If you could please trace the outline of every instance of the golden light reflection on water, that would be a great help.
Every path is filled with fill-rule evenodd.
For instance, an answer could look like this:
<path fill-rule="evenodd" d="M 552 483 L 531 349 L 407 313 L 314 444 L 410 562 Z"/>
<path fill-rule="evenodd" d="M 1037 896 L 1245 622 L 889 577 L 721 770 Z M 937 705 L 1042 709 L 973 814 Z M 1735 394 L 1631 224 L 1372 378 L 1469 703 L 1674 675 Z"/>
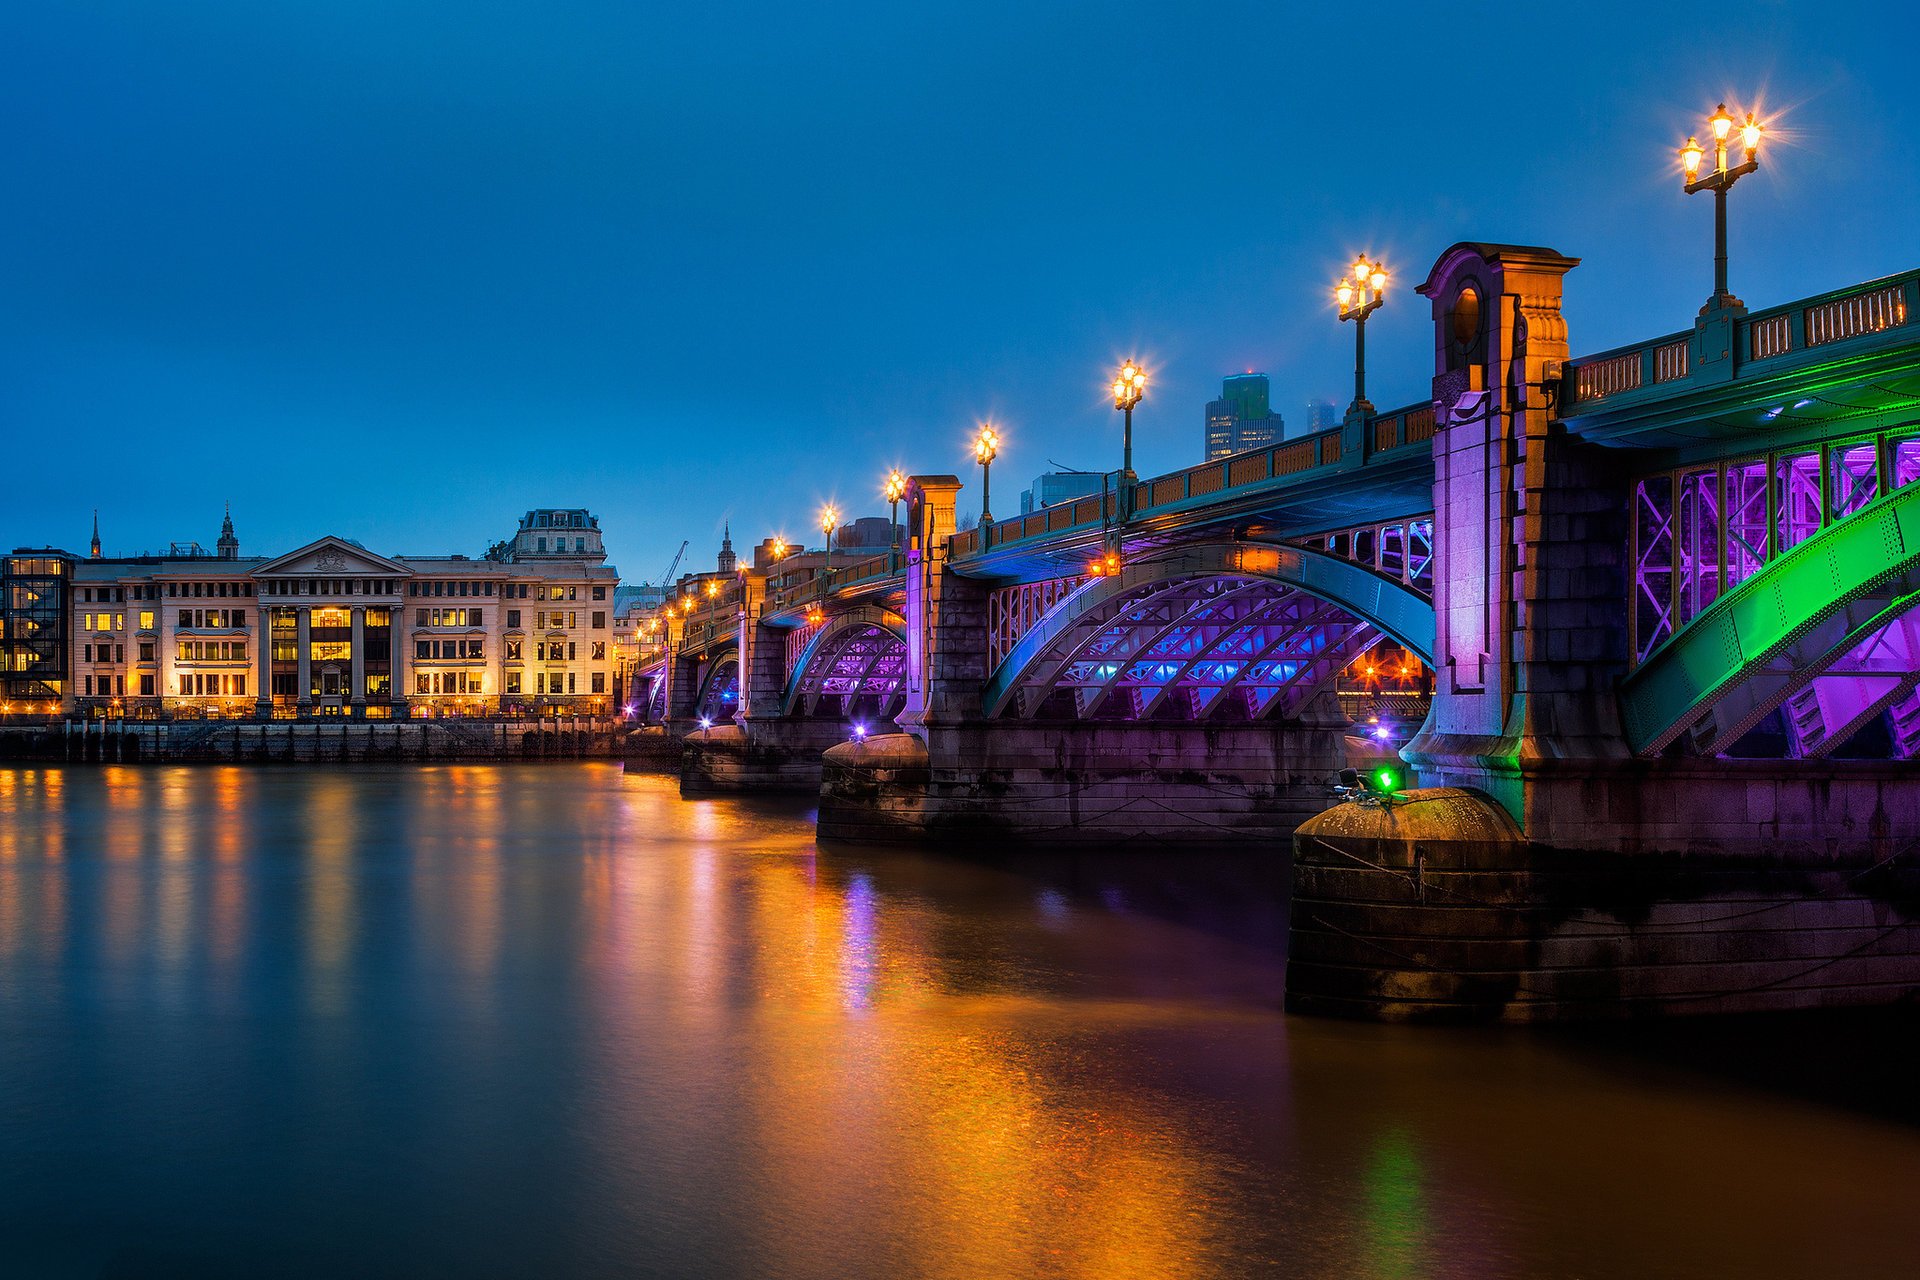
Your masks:
<path fill-rule="evenodd" d="M 1076 1038 L 1087 1031 L 1060 1002 L 1017 995 L 967 993 L 936 945 L 936 913 L 894 903 L 869 874 L 822 878 L 806 841 L 762 835 L 748 858 L 715 817 L 694 824 L 686 849 L 638 848 L 612 868 L 604 943 L 626 954 L 600 958 L 599 967 L 622 977 L 601 990 L 636 1047 L 659 1032 L 645 1021 L 645 992 L 633 989 L 654 963 L 677 972 L 674 1026 L 725 1061 L 730 1048 L 745 1046 L 737 1077 L 699 1081 L 689 1113 L 725 1115 L 742 1131 L 762 1193 L 740 1207 L 745 1220 L 761 1222 L 767 1257 L 800 1247 L 829 1259 L 842 1251 L 852 1272 L 951 1277 L 1036 1275 L 1127 1277 L 1211 1275 L 1226 1175 L 1216 1157 L 1141 1096 L 1086 1096 L 1060 1076 L 1088 1076 Z M 649 1144 L 649 1120 L 633 1116 L 621 1134 L 636 1147 Z M 663 934 L 649 924 L 664 907 L 670 914 Z"/>
<path fill-rule="evenodd" d="M 344 1011 L 350 996 L 348 972 L 356 925 L 354 913 L 358 881 L 354 859 L 359 837 L 359 816 L 356 805 L 357 787 L 350 777 L 336 774 L 316 776 L 306 791 L 301 833 L 304 839 L 304 893 L 307 995 L 316 1011 L 337 1014 Z"/>

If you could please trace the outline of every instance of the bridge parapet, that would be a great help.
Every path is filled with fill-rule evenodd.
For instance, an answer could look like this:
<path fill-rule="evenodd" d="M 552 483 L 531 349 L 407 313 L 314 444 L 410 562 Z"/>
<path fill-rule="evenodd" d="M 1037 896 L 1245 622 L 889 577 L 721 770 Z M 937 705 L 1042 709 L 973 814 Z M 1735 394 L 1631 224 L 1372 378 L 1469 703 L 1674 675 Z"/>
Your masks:
<path fill-rule="evenodd" d="M 1753 312 L 1705 310 L 1694 328 L 1571 360 L 1563 374 L 1561 416 L 1575 432 L 1609 443 L 1667 443 L 1647 435 L 1661 425 L 1645 413 L 1671 400 L 1729 384 L 1764 384 L 1778 379 L 1809 378 L 1915 344 L 1908 327 L 1920 312 L 1920 271 L 1910 271 Z"/>
<path fill-rule="evenodd" d="M 1331 474 L 1365 466 L 1372 457 L 1413 449 L 1430 449 L 1435 421 L 1432 402 L 1423 402 L 1372 417 L 1361 435 L 1361 447 L 1356 451 L 1347 447 L 1342 426 L 1263 449 L 1249 451 L 1136 482 L 1132 510 L 1134 520 L 1177 515 L 1297 486 L 1310 487 Z M 1006 547 L 1099 532 L 1116 521 L 1120 494 L 1111 492 L 1103 498 L 1089 497 L 951 536 L 949 553 L 956 561 Z"/>

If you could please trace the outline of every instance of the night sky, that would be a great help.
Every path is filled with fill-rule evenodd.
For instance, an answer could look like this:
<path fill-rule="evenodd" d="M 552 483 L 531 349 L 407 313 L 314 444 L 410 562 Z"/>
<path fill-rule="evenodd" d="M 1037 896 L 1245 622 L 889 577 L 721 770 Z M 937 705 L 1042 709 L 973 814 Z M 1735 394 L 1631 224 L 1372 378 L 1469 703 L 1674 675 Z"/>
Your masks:
<path fill-rule="evenodd" d="M 110 554 L 214 537 L 229 497 L 245 552 L 280 552 L 331 531 L 392 554 L 479 553 L 532 505 L 589 506 L 627 578 L 656 577 L 683 536 L 706 567 L 726 518 L 740 542 L 805 532 L 822 498 L 871 514 L 884 469 L 962 473 L 978 506 L 965 440 L 982 416 L 1002 424 L 994 503 L 1005 514 L 1041 470 L 1118 466 L 1121 430 L 1103 390 L 1119 357 L 1142 354 L 1156 378 L 1137 416 L 1137 469 L 1148 475 L 1199 461 L 1201 412 L 1225 373 L 1262 370 L 1294 429 L 1309 397 L 1349 399 L 1352 331 L 1332 316 L 1329 287 L 1356 250 L 1383 256 L 1398 278 L 1370 329 L 1370 397 L 1384 409 L 1422 398 L 1432 369 L 1426 304 L 1409 292 L 1444 248 L 1462 238 L 1543 244 L 1586 260 L 1567 281 L 1573 347 L 1587 352 L 1686 327 L 1711 286 L 1711 199 L 1681 195 L 1674 150 L 1720 99 L 1765 110 L 1774 137 L 1732 198 L 1733 290 L 1756 308 L 1920 265 L 1920 178 L 1912 105 L 1918 20 L 1909 4 L 1610 5 L 1562 18 L 1550 6 L 1209 4 L 685 5 L 296 1 L 129 5 L 21 1 L 0 7 L 0 418 L 8 471 L 0 543 L 83 547 L 96 505 Z"/>

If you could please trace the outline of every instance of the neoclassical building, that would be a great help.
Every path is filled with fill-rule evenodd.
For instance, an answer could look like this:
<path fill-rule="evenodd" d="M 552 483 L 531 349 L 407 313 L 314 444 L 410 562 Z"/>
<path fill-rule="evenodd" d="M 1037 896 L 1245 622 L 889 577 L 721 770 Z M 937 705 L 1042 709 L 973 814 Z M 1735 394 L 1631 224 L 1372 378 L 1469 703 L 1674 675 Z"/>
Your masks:
<path fill-rule="evenodd" d="M 251 718 L 601 715 L 613 713 L 613 613 L 618 571 L 607 564 L 596 517 L 582 509 L 541 509 L 527 512 L 515 533 L 481 558 L 386 556 L 331 534 L 276 558 L 242 557 L 229 514 L 213 555 L 192 546 L 163 555 L 116 558 L 101 555 L 97 528 L 89 557 L 70 557 L 66 672 L 45 672 L 69 714 L 159 718 Z"/>

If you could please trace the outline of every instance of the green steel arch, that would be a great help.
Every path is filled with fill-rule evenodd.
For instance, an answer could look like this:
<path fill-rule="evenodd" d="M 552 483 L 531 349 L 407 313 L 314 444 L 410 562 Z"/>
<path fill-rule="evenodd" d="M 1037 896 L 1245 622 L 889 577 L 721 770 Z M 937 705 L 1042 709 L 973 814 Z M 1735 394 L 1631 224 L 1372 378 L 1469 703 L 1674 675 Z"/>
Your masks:
<path fill-rule="evenodd" d="M 905 644 L 907 640 L 907 621 L 899 614 L 879 606 L 864 604 L 832 616 L 808 641 L 788 672 L 782 699 L 782 716 L 792 716 L 801 701 L 805 676 L 811 664 L 827 644 L 850 629 L 872 627 L 888 632 Z"/>
<path fill-rule="evenodd" d="M 1654 754 L 1691 729 L 1697 740 L 1728 744 L 1749 730 L 1798 688 L 1900 613 L 1920 602 L 1920 484 L 1890 492 L 1793 547 L 1757 574 L 1716 600 L 1627 677 L 1620 686 L 1620 709 L 1629 746 L 1638 755 Z"/>
<path fill-rule="evenodd" d="M 1233 575 L 1268 579 L 1303 591 L 1373 625 L 1431 665 L 1436 632 L 1433 604 L 1406 586 L 1347 559 L 1295 545 L 1258 542 L 1192 544 L 1167 555 L 1128 563 L 1118 575 L 1093 579 L 1054 608 L 1018 640 L 989 679 L 983 701 L 986 716 L 998 717 L 1013 699 L 1025 673 L 1079 618 L 1141 588 L 1187 579 Z"/>

